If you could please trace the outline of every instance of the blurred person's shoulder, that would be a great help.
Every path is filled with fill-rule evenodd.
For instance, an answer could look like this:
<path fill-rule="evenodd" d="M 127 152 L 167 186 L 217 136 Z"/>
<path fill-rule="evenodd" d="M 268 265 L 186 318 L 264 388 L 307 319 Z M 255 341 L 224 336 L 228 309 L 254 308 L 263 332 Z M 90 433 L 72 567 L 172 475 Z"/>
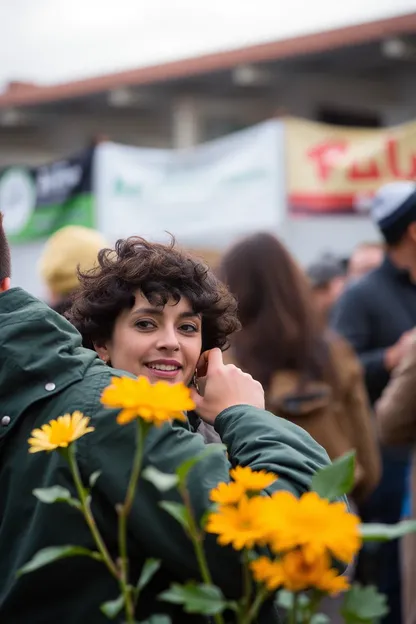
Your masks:
<path fill-rule="evenodd" d="M 345 284 L 344 290 L 340 297 L 340 302 L 349 300 L 366 299 L 374 294 L 378 290 L 380 283 L 383 279 L 383 274 L 382 265 L 372 270 L 366 274 L 356 279 L 351 280 Z"/>
<path fill-rule="evenodd" d="M 347 339 L 335 329 L 328 327 L 325 332 L 324 336 L 325 340 L 328 345 L 332 357 L 339 363 L 345 363 L 349 362 L 356 367 L 356 366 L 361 367 L 358 357 L 353 347 Z"/>
<path fill-rule="evenodd" d="M 360 361 L 351 343 L 341 334 L 332 328 L 328 328 L 326 332 L 325 336 L 330 352 L 331 358 L 335 368 L 338 384 L 338 390 L 342 392 L 347 391 L 353 381 L 359 378 L 363 378 L 364 372 Z"/>

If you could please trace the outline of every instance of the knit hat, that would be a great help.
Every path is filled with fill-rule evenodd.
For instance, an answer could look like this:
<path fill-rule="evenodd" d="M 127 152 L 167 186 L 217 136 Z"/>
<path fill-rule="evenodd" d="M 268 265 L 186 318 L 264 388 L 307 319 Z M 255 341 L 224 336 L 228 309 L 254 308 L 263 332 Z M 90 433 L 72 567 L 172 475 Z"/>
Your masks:
<path fill-rule="evenodd" d="M 79 282 L 77 274 L 78 267 L 83 271 L 93 268 L 97 263 L 98 252 L 103 248 L 108 247 L 108 243 L 102 235 L 96 231 L 82 226 L 66 226 L 54 233 L 46 243 L 39 261 L 38 268 L 42 278 L 52 293 L 59 296 L 66 296 L 79 286 Z"/>
<path fill-rule="evenodd" d="M 324 287 L 335 278 L 344 276 L 346 271 L 342 259 L 328 253 L 323 255 L 317 260 L 309 266 L 306 272 L 313 288 L 320 288 Z"/>
<path fill-rule="evenodd" d="M 372 202 L 371 213 L 374 222 L 378 226 L 387 242 L 392 244 L 399 241 L 409 225 L 416 220 L 416 183 L 411 181 L 397 181 L 382 186 L 375 195 Z"/>

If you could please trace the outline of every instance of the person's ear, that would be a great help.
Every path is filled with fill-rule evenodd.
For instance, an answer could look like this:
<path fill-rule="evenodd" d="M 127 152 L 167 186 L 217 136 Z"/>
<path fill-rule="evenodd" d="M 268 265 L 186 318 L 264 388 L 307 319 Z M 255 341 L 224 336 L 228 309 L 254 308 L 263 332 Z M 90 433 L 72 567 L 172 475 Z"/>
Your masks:
<path fill-rule="evenodd" d="M 94 348 L 99 357 L 104 363 L 108 364 L 110 361 L 110 356 L 107 344 L 102 344 L 98 345 L 97 343 L 94 343 Z"/>
<path fill-rule="evenodd" d="M 4 292 L 10 289 L 11 287 L 11 281 L 9 277 L 7 277 L 0 281 L 0 292 Z"/>

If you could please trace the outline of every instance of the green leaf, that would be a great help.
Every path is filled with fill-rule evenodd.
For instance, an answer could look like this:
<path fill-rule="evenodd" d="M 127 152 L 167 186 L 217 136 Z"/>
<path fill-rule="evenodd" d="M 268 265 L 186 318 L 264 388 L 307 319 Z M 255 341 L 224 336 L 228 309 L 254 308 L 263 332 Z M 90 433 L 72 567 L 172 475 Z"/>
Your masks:
<path fill-rule="evenodd" d="M 136 587 L 138 591 L 141 591 L 148 583 L 160 567 L 162 561 L 152 558 L 148 558 L 145 562 L 143 567 L 138 581 Z"/>
<path fill-rule="evenodd" d="M 277 595 L 277 604 L 282 608 L 288 610 L 292 608 L 294 604 L 294 599 L 295 593 L 285 590 L 280 590 Z M 306 594 L 300 594 L 298 597 L 298 605 L 303 609 L 307 607 L 310 603 L 310 600 Z"/>
<path fill-rule="evenodd" d="M 318 471 L 312 478 L 312 490 L 318 493 L 320 497 L 325 498 L 331 501 L 351 492 L 354 484 L 355 451 L 352 451 L 335 460 L 331 465 Z"/>
<path fill-rule="evenodd" d="M 142 477 L 152 483 L 159 491 L 163 492 L 167 491 L 171 489 L 178 484 L 179 480 L 178 476 L 175 474 L 170 474 L 164 473 L 153 467 L 151 465 L 142 471 Z"/>
<path fill-rule="evenodd" d="M 101 561 L 101 557 L 98 553 L 82 547 L 70 545 L 65 546 L 47 547 L 37 552 L 32 559 L 19 570 L 17 574 L 19 576 L 37 570 L 37 569 L 60 559 L 75 556 L 87 556 Z"/>
<path fill-rule="evenodd" d="M 163 501 L 159 503 L 161 508 L 162 508 L 166 511 L 174 518 L 180 523 L 187 533 L 189 532 L 189 519 L 188 512 L 184 504 L 173 502 L 167 501 Z"/>
<path fill-rule="evenodd" d="M 38 488 L 33 490 L 33 493 L 36 498 L 42 502 L 50 504 L 50 503 L 61 502 L 68 502 L 71 498 L 71 494 L 69 490 L 60 486 L 54 486 L 47 488 Z"/>
<path fill-rule="evenodd" d="M 185 613 L 196 613 L 206 615 L 214 615 L 222 612 L 228 605 L 220 589 L 214 585 L 197 584 L 193 582 L 189 582 L 184 585 L 172 584 L 170 588 L 159 595 L 160 599 L 171 603 L 183 605 Z"/>
<path fill-rule="evenodd" d="M 363 524 L 360 527 L 360 531 L 364 542 L 373 541 L 383 542 L 398 539 L 409 533 L 416 532 L 416 520 L 407 520 L 391 525 L 373 523 Z"/>
<path fill-rule="evenodd" d="M 344 617 L 347 624 L 370 624 L 375 620 L 384 616 L 388 613 L 387 601 L 385 596 L 377 592 L 377 589 L 373 586 L 362 587 L 360 584 L 354 584 L 351 589 L 347 592 L 341 609 L 341 613 Z"/>
<path fill-rule="evenodd" d="M 122 609 L 124 605 L 124 596 L 120 595 L 117 599 L 103 603 L 100 607 L 100 609 L 105 616 L 110 619 L 114 619 L 118 615 Z"/>
<path fill-rule="evenodd" d="M 156 614 L 152 615 L 148 620 L 142 621 L 138 624 L 172 624 L 171 618 L 166 615 Z"/>
<path fill-rule="evenodd" d="M 89 484 L 90 488 L 93 488 L 101 474 L 101 471 L 98 470 L 91 474 L 90 478 L 89 479 Z"/>
<path fill-rule="evenodd" d="M 204 451 L 196 456 L 185 461 L 177 468 L 176 473 L 179 480 L 179 486 L 183 486 L 186 485 L 186 481 L 189 473 L 192 468 L 198 463 L 214 452 L 218 452 L 218 450 L 226 450 L 226 446 L 222 444 L 218 443 L 214 443 L 206 446 Z"/>
<path fill-rule="evenodd" d="M 328 616 L 324 614 L 314 614 L 311 619 L 310 624 L 331 624 Z"/>

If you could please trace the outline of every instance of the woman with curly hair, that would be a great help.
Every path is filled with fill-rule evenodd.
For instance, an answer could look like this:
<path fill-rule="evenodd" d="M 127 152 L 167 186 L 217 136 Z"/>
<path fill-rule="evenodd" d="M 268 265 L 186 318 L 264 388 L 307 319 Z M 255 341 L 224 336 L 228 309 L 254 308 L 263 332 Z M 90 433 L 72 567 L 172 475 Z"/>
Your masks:
<path fill-rule="evenodd" d="M 196 384 L 196 370 L 201 354 L 216 347 L 223 349 L 227 346 L 227 337 L 239 328 L 235 299 L 226 288 L 201 261 L 176 248 L 173 242 L 169 245 L 148 242 L 144 238 L 133 237 L 116 242 L 115 250 L 103 248 L 98 255 L 98 266 L 94 269 L 80 274 L 80 286 L 67 317 L 81 333 L 84 346 L 94 349 L 105 363 L 138 376 L 143 374 L 151 381 L 163 380 L 172 383 Z M 194 414 L 189 414 L 191 425 L 201 433 L 208 442 L 219 439 L 213 428 L 199 420 Z"/>
<path fill-rule="evenodd" d="M 92 350 L 80 348 L 81 337 L 72 325 L 49 307 L 20 288 L 10 288 L 10 252 L 0 219 L 0 392 L 2 411 L 0 486 L 2 505 L 0 540 L 1 613 L 3 622 L 106 623 L 99 606 L 120 593 L 118 583 L 100 562 L 91 557 L 69 557 L 65 564 L 53 563 L 29 575 L 18 576 L 18 570 L 40 550 L 71 541 L 93 551 L 96 547 L 87 526 L 69 505 L 46 505 L 33 495 L 34 487 L 61 484 L 73 489 L 73 480 L 66 461 L 58 452 L 28 453 L 28 440 L 33 430 L 45 426 L 59 415 L 77 411 L 89 416 L 95 434 L 80 437 L 74 449 L 81 478 L 86 484 L 91 474 L 100 475 L 94 486 L 94 515 L 100 532 L 113 560 L 117 559 L 117 507 L 126 494 L 136 447 L 135 422 L 119 426 L 116 417 L 120 410 L 103 407 L 99 398 L 113 377 L 120 378 L 127 373 L 104 366 Z M 236 327 L 234 300 L 201 264 L 172 248 L 155 245 L 136 239 L 119 242 L 115 251 L 100 252 L 100 266 L 85 277 L 72 313 L 90 344 L 95 344 L 103 359 L 154 379 L 190 382 L 201 351 L 215 345 L 224 346 L 227 334 Z M 203 396 L 194 397 L 200 415 L 216 429 L 227 448 L 228 458 L 220 445 L 207 455 L 202 437 L 191 432 L 188 423 L 178 421 L 153 428 L 143 448 L 143 466 L 174 475 L 184 463 L 196 462 L 187 477 L 187 496 L 198 526 L 211 507 L 210 492 L 221 483 L 230 483 L 230 464 L 273 473 L 280 477 L 263 491 L 266 496 L 285 489 L 298 496 L 310 489 L 314 473 L 328 464 L 327 455 L 303 430 L 266 412 L 262 386 L 235 367 L 224 365 L 221 351 L 216 347 L 209 352 Z M 157 613 L 173 624 L 204 624 L 206 617 L 184 612 L 181 606 L 162 601 L 161 596 L 173 584 L 201 578 L 195 550 L 182 527 L 161 505 L 164 500 L 177 506 L 183 502 L 177 487 L 163 493 L 143 478 L 131 503 L 126 542 L 129 559 L 129 579 L 135 588 L 150 558 L 161 564 L 142 592 L 133 619 L 143 622 Z M 244 594 L 240 552 L 219 546 L 215 535 L 206 535 L 203 543 L 213 581 L 228 602 Z M 263 624 L 278 621 L 271 597 L 257 618 Z"/>

